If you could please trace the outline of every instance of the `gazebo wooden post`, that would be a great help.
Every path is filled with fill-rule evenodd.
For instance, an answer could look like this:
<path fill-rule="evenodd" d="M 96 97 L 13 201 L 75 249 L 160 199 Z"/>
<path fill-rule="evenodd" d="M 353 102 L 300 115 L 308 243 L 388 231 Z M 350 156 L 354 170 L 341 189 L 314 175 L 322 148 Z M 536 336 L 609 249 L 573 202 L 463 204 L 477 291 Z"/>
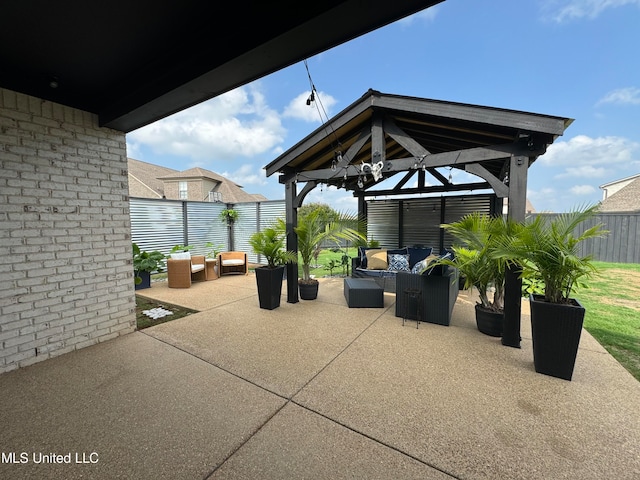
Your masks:
<path fill-rule="evenodd" d="M 519 277 L 519 269 L 512 267 L 507 270 L 505 280 L 504 317 L 502 344 L 511 347 L 520 348 L 521 336 L 521 299 L 522 281 Z M 514 155 L 510 157 L 509 180 L 508 209 L 508 219 L 520 222 L 525 220 L 526 206 L 527 175 L 529 163 L 529 157 L 520 155 Z"/>
<path fill-rule="evenodd" d="M 286 226 L 286 247 L 288 251 L 298 252 L 298 241 L 294 229 L 297 225 L 297 209 L 295 204 L 297 193 L 296 182 L 294 178 L 285 183 L 285 204 Z M 288 263 L 286 266 L 287 280 L 287 303 L 299 303 L 298 290 L 298 282 L 297 263 Z"/>

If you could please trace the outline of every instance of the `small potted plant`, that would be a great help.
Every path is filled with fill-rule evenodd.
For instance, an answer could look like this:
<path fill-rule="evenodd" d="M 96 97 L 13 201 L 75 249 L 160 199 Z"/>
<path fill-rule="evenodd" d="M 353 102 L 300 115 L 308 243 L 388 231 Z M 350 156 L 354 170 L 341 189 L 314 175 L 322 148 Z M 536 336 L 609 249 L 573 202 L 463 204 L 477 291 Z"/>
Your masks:
<path fill-rule="evenodd" d="M 165 266 L 165 255 L 158 251 L 147 252 L 142 251 L 136 243 L 132 243 L 133 255 L 133 262 L 135 286 L 135 290 L 150 288 L 150 276 L 152 272 L 162 272 Z"/>
<path fill-rule="evenodd" d="M 544 295 L 530 294 L 530 302 L 534 365 L 537 372 L 571 381 L 585 314 L 585 309 L 574 296 L 577 287 L 586 286 L 584 281 L 596 272 L 591 255 L 581 256 L 578 252 L 578 245 L 587 239 L 604 236 L 609 233 L 598 224 L 586 229 L 580 234 L 575 233 L 581 223 L 593 217 L 597 211 L 598 205 L 576 209 L 567 213 L 560 214 L 550 220 L 540 215 L 531 222 L 520 226 L 515 234 L 505 239 L 495 253 L 500 257 L 521 265 L 523 277 L 540 278 L 544 284 Z"/>
<path fill-rule="evenodd" d="M 362 239 L 362 235 L 349 225 L 357 226 L 357 220 L 355 216 L 339 212 L 336 217 L 327 221 L 323 221 L 323 214 L 321 209 L 317 208 L 306 213 L 298 218 L 298 224 L 294 230 L 298 238 L 298 250 L 302 264 L 302 277 L 299 281 L 300 298 L 304 300 L 312 300 L 317 298 L 319 283 L 317 279 L 311 277 L 310 272 L 311 261 L 316 258 L 323 243 L 345 239 L 351 240 Z"/>
<path fill-rule="evenodd" d="M 453 246 L 454 258 L 441 260 L 434 262 L 453 266 L 459 270 L 460 276 L 464 278 L 464 290 L 475 286 L 479 295 L 479 302 L 475 307 L 476 324 L 479 331 L 490 336 L 501 337 L 503 328 L 505 281 L 505 274 L 508 261 L 493 254 L 503 237 L 509 235 L 511 226 L 502 216 L 492 216 L 478 212 L 473 212 L 450 224 L 445 224 L 441 226 L 459 240 L 463 244 Z"/>
<path fill-rule="evenodd" d="M 220 212 L 219 217 L 221 221 L 229 225 L 233 224 L 238 218 L 238 211 L 234 209 L 225 209 Z"/>
<path fill-rule="evenodd" d="M 272 310 L 280 306 L 281 294 L 285 263 L 296 262 L 296 256 L 293 252 L 289 252 L 285 250 L 284 227 L 284 222 L 281 218 L 273 227 L 268 227 L 251 235 L 249 243 L 252 248 L 253 252 L 263 257 L 267 262 L 267 266 L 260 266 L 255 268 L 255 272 L 258 291 L 260 308 Z"/>

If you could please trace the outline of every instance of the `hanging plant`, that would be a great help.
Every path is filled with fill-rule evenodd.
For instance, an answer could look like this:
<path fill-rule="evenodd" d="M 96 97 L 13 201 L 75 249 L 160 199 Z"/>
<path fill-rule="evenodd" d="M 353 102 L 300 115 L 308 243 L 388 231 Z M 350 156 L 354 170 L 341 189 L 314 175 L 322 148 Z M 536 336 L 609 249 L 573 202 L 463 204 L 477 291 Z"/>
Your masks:
<path fill-rule="evenodd" d="M 233 209 L 225 209 L 220 212 L 219 216 L 222 222 L 224 222 L 228 224 L 232 224 L 233 223 L 237 220 L 238 216 L 238 211 L 237 211 Z"/>

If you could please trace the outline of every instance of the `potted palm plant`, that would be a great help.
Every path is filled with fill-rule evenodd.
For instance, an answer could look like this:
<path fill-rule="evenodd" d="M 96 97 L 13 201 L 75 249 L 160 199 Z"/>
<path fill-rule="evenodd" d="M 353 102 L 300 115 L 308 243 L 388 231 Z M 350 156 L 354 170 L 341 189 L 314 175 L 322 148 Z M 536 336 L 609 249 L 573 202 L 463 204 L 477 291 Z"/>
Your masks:
<path fill-rule="evenodd" d="M 584 281 L 596 272 L 591 255 L 579 255 L 578 246 L 587 239 L 604 236 L 608 233 L 599 223 L 578 233 L 578 227 L 596 213 L 598 205 L 576 209 L 567 213 L 560 214 L 551 220 L 539 215 L 531 222 L 520 226 L 516 234 L 508 238 L 495 252 L 500 257 L 521 265 L 523 277 L 540 278 L 544 284 L 544 295 L 530 294 L 530 303 L 534 364 L 536 372 L 568 380 L 572 378 L 585 313 L 585 309 L 574 296 L 577 287 L 585 286 Z"/>
<path fill-rule="evenodd" d="M 493 216 L 476 212 L 463 216 L 459 221 L 441 226 L 463 244 L 453 246 L 454 258 L 441 260 L 436 262 L 453 266 L 459 270 L 461 276 L 464 280 L 463 288 L 468 289 L 475 286 L 479 295 L 479 301 L 475 307 L 476 323 L 479 331 L 490 336 L 501 337 L 503 327 L 503 316 L 505 275 L 507 260 L 497 257 L 493 253 L 504 237 L 510 233 L 510 223 L 501 216 Z"/>
<path fill-rule="evenodd" d="M 311 263 L 324 243 L 341 239 L 354 240 L 363 238 L 356 227 L 358 223 L 356 216 L 350 214 L 337 212 L 333 219 L 325 220 L 321 209 L 317 208 L 306 213 L 298 218 L 298 225 L 294 229 L 298 239 L 298 247 L 302 268 L 302 277 L 298 280 L 300 297 L 304 300 L 312 300 L 317 298 L 319 283 L 317 279 L 311 277 L 310 273 Z"/>
<path fill-rule="evenodd" d="M 280 306 L 281 293 L 285 264 L 291 262 L 295 262 L 296 256 L 294 253 L 286 251 L 285 246 L 284 231 L 284 222 L 280 219 L 274 226 L 268 227 L 251 235 L 249 243 L 252 248 L 253 252 L 265 258 L 267 265 L 254 268 L 255 272 L 258 291 L 260 308 L 272 310 Z"/>
<path fill-rule="evenodd" d="M 134 272 L 135 290 L 150 288 L 150 276 L 152 272 L 162 272 L 165 266 L 164 258 L 166 257 L 159 251 L 146 252 L 148 251 L 142 251 L 136 243 L 132 243 L 133 255 L 133 264 Z"/>

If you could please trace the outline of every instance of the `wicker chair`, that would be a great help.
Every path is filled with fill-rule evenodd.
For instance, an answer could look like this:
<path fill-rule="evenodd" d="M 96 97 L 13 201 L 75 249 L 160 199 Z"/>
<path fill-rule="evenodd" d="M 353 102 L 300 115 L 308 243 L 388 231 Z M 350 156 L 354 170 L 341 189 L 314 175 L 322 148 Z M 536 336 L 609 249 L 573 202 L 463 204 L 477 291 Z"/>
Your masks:
<path fill-rule="evenodd" d="M 167 261 L 167 276 L 169 288 L 189 288 L 193 281 L 203 281 L 207 280 L 205 256 L 201 255 L 194 255 L 192 256 L 188 253 L 182 253 L 178 254 L 173 254 Z"/>
<path fill-rule="evenodd" d="M 248 275 L 248 267 L 247 254 L 243 252 L 232 251 L 230 252 L 223 252 L 218 255 L 217 263 L 219 276 L 230 274 L 241 274 Z"/>

